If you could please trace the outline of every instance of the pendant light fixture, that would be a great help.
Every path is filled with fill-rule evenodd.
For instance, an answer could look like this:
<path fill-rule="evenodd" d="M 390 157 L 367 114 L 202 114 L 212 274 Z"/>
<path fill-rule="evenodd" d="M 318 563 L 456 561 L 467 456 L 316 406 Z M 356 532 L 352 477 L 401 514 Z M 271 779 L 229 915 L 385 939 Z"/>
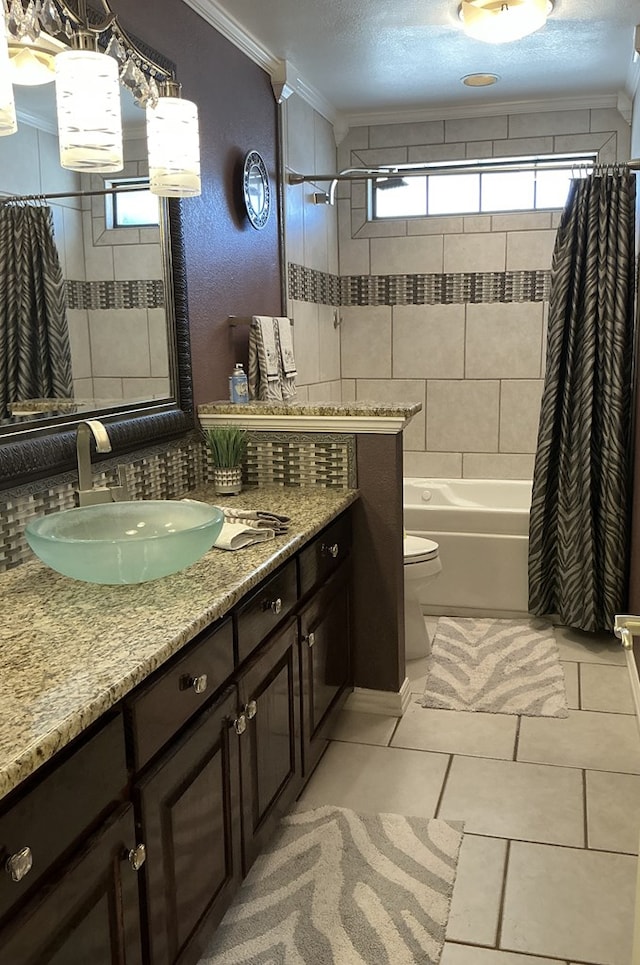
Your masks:
<path fill-rule="evenodd" d="M 9 67 L 9 58 L 7 34 L 4 14 L 0 18 L 0 135 L 11 135 L 17 131 L 17 125 L 14 96 Z M 0 14 L 3 9 L 0 5 Z"/>
<path fill-rule="evenodd" d="M 172 80 L 162 85 L 157 105 L 147 105 L 147 133 L 150 189 L 151 193 L 167 197 L 189 197 L 201 194 L 198 114 L 196 105 L 192 101 L 180 99 L 180 86 Z"/>
<path fill-rule="evenodd" d="M 475 39 L 496 44 L 516 41 L 540 29 L 545 23 L 548 15 L 553 8 L 552 0 L 462 0 L 459 13 L 466 33 Z"/>
<path fill-rule="evenodd" d="M 97 49 L 97 35 L 87 28 L 74 33 L 73 42 L 75 48 L 58 54 L 55 60 L 55 74 L 60 162 L 63 168 L 79 172 L 114 173 L 122 170 L 124 164 L 120 89 L 117 62 Z M 83 1 L 84 13 L 86 19 L 86 0 Z"/>
<path fill-rule="evenodd" d="M 11 134 L 17 130 L 11 80 L 32 85 L 47 83 L 55 76 L 61 167 L 80 172 L 115 173 L 123 169 L 122 121 L 119 85 L 129 90 L 138 105 L 147 109 L 150 180 L 152 193 L 167 197 L 188 197 L 200 194 L 200 162 L 197 106 L 190 101 L 180 99 L 180 87 L 169 63 L 156 61 L 125 32 L 106 0 L 80 0 L 0 0 L 0 134 Z"/>

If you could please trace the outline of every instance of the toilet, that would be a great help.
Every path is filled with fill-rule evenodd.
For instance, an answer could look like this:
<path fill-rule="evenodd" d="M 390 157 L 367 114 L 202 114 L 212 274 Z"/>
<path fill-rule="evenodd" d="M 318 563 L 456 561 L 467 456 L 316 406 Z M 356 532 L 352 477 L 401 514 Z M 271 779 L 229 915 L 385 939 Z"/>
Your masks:
<path fill-rule="evenodd" d="M 413 660 L 425 657 L 430 653 L 431 645 L 419 600 L 420 592 L 424 585 L 435 579 L 442 570 L 438 543 L 429 539 L 410 535 L 404 537 L 404 599 L 405 621 L 405 660 Z"/>

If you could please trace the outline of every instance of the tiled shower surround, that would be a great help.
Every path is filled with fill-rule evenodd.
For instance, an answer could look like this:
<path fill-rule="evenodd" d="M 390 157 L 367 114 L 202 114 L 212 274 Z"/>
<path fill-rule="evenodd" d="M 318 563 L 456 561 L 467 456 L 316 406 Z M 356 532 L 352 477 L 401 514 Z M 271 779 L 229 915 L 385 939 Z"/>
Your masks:
<path fill-rule="evenodd" d="M 320 486 L 326 488 L 352 488 L 356 487 L 355 468 L 355 437 L 350 434 L 250 432 L 244 472 L 245 484 L 256 486 Z M 94 486 L 116 485 L 118 465 L 125 465 L 130 499 L 166 499 L 177 498 L 213 479 L 208 453 L 199 434 L 194 432 L 185 438 L 166 445 L 150 447 L 135 453 L 93 464 Z M 37 480 L 0 493 L 0 573 L 35 558 L 24 537 L 25 526 L 32 517 L 72 508 L 76 505 L 77 474 L 75 470 L 54 478 Z M 241 495 L 233 504 L 241 506 Z M 220 497 L 221 503 L 229 497 Z"/>
<path fill-rule="evenodd" d="M 551 260 L 560 211 L 547 211 L 404 219 L 372 223 L 367 221 L 366 182 L 340 183 L 337 189 L 338 270 L 331 266 L 331 207 L 312 205 L 312 192 L 327 190 L 327 183 L 287 186 L 287 228 L 296 241 L 288 250 L 290 311 L 293 316 L 302 398 L 420 402 L 424 407 L 405 432 L 405 474 L 423 476 L 494 478 L 531 478 L 543 377 Z M 390 164 L 597 151 L 601 162 L 611 163 L 629 158 L 630 126 L 616 109 L 601 109 L 502 115 L 497 115 L 352 128 L 337 149 L 336 170 Z M 296 128 L 289 130 L 289 169 L 305 173 L 328 170 L 304 146 L 316 143 L 322 119 L 296 104 Z M 341 321 L 334 333 L 331 323 L 336 308 Z"/>

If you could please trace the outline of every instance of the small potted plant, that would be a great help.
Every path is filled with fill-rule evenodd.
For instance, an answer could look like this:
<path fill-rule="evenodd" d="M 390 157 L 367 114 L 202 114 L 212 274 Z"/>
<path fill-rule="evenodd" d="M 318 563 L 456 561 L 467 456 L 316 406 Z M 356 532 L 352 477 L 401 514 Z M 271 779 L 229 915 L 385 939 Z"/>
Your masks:
<path fill-rule="evenodd" d="M 217 426 L 206 430 L 205 435 L 205 440 L 211 454 L 213 466 L 213 480 L 216 493 L 222 495 L 232 495 L 240 493 L 242 488 L 242 464 L 247 448 L 247 431 L 231 426 Z"/>

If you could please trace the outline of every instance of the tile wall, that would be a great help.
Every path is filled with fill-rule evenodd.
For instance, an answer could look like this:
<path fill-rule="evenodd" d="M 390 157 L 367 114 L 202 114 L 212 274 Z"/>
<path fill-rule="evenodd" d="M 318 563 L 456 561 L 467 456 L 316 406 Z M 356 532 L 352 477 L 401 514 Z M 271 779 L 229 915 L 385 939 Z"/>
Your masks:
<path fill-rule="evenodd" d="M 415 219 L 373 224 L 366 220 L 366 184 L 359 182 L 339 187 L 339 264 L 341 279 L 341 373 L 343 398 L 422 402 L 423 410 L 405 432 L 405 472 L 409 475 L 500 478 L 531 478 L 544 366 L 549 269 L 560 213 L 551 211 Z M 338 167 L 597 150 L 602 163 L 629 158 L 630 127 L 617 111 L 600 109 L 474 118 L 353 128 L 338 148 Z"/>

